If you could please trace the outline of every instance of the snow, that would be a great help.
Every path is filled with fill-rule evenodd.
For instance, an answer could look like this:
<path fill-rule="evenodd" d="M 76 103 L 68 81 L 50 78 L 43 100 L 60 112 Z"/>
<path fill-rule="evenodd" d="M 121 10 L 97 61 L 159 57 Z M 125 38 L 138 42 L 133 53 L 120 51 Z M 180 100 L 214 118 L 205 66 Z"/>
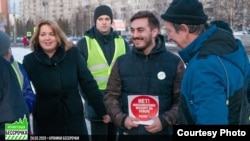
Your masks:
<path fill-rule="evenodd" d="M 22 63 L 23 59 L 23 58 L 25 55 L 30 53 L 31 51 L 31 49 L 30 48 L 18 47 L 12 47 L 11 51 L 12 49 L 12 53 L 15 59 L 16 60 L 21 63 Z"/>

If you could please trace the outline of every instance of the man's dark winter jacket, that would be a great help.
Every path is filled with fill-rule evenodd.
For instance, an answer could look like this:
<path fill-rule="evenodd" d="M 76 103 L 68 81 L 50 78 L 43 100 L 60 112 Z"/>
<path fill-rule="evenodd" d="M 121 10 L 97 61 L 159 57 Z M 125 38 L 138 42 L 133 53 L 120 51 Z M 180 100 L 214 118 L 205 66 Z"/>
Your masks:
<path fill-rule="evenodd" d="M 5 133 L 5 129 L 4 124 L 7 123 L 12 123 L 16 121 L 19 121 L 19 117 L 21 119 L 23 119 L 25 115 L 27 119 L 29 115 L 28 109 L 26 105 L 25 100 L 22 94 L 21 89 L 18 83 L 15 72 L 13 70 L 9 62 L 7 61 L 2 57 L 0 57 L 0 135 L 4 135 Z"/>
<path fill-rule="evenodd" d="M 166 52 L 163 36 L 159 36 L 156 40 L 156 46 L 152 50 L 150 54 L 146 55 L 141 51 L 137 50 L 134 47 L 131 53 L 128 53 L 119 57 L 112 70 L 108 83 L 107 89 L 104 97 L 104 101 L 106 108 L 112 119 L 115 124 L 120 127 L 122 132 L 126 132 L 129 135 L 133 134 L 138 135 L 152 135 L 152 133 L 147 132 L 143 126 L 129 130 L 125 129 L 124 124 L 125 118 L 129 115 L 128 108 L 128 95 L 147 95 L 158 96 L 159 100 L 159 116 L 163 129 L 163 130 L 154 134 L 163 135 L 169 135 L 172 133 L 171 126 L 172 125 L 176 124 L 181 82 L 184 71 L 184 65 L 179 57 L 167 51 Z M 162 76 L 158 74 L 166 74 Z"/>
<path fill-rule="evenodd" d="M 249 61 L 245 56 L 245 52 L 244 48 L 237 45 L 232 34 L 226 31 L 219 29 L 214 25 L 213 25 L 200 35 L 184 49 L 178 52 L 187 66 L 182 82 L 181 89 L 181 98 L 179 110 L 179 116 L 178 120 L 179 124 L 215 125 L 228 124 L 241 124 L 241 111 L 246 107 L 242 105 L 242 101 L 246 99 L 247 82 L 245 76 L 249 68 Z"/>

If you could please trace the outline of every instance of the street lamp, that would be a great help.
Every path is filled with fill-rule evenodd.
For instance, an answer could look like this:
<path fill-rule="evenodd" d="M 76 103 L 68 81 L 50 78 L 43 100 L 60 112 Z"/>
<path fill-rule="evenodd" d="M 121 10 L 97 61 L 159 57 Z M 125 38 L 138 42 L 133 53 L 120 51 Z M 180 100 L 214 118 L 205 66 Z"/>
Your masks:
<path fill-rule="evenodd" d="M 48 4 L 47 0 L 43 0 L 42 4 L 44 8 L 44 18 L 47 19 L 48 17 L 47 18 L 48 14 L 47 10 Z"/>
<path fill-rule="evenodd" d="M 13 39 L 14 44 L 16 44 L 16 39 L 17 35 L 16 30 L 16 14 L 15 16 L 16 12 L 16 3 L 15 5 L 16 1 L 14 0 L 13 5 L 13 12 L 14 26 L 14 32 L 13 30 L 14 34 L 13 32 L 14 41 Z"/>

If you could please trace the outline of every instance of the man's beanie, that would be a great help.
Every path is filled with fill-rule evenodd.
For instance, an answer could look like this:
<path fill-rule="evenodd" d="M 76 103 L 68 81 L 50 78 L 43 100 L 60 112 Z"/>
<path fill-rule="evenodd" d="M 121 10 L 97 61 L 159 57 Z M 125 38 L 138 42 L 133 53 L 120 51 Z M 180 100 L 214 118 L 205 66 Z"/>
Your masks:
<path fill-rule="evenodd" d="M 233 33 L 232 29 L 231 29 L 229 24 L 226 22 L 220 20 L 217 20 L 213 21 L 209 24 L 213 24 L 217 26 L 218 27 L 230 32 L 231 33 Z"/>
<path fill-rule="evenodd" d="M 203 9 L 203 5 L 197 0 L 173 0 L 172 2 L 164 14 L 161 15 L 161 18 L 167 21 L 178 24 L 197 25 L 206 23 L 206 22 L 208 18 L 206 14 L 204 13 Z"/>
<path fill-rule="evenodd" d="M 0 31 L 0 56 L 1 56 L 5 55 L 8 51 L 10 47 L 10 43 L 11 43 L 10 39 L 8 35 L 2 31 Z"/>
<path fill-rule="evenodd" d="M 111 8 L 106 5 L 101 5 L 97 7 L 94 12 L 94 22 L 96 22 L 97 18 L 102 15 L 107 15 L 111 18 L 111 22 L 113 20 L 113 16 Z"/>

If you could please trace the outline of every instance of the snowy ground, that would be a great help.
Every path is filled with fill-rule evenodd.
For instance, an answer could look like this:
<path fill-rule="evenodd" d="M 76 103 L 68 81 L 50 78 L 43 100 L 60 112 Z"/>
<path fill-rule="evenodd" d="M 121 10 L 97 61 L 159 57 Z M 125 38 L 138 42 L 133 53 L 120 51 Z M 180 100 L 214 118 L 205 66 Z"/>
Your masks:
<path fill-rule="evenodd" d="M 23 57 L 27 54 L 33 51 L 30 50 L 30 48 L 18 47 L 12 47 L 12 53 L 15 59 L 16 60 L 21 63 L 23 62 Z M 88 129 L 88 133 L 91 134 L 90 125 L 89 121 L 86 119 L 87 129 Z M 32 115 L 30 118 L 32 122 Z M 84 104 L 84 99 L 83 102 Z"/>
<path fill-rule="evenodd" d="M 15 59 L 21 63 L 22 63 L 24 55 L 25 55 L 31 52 L 30 48 L 16 47 L 12 47 L 12 53 Z"/>

